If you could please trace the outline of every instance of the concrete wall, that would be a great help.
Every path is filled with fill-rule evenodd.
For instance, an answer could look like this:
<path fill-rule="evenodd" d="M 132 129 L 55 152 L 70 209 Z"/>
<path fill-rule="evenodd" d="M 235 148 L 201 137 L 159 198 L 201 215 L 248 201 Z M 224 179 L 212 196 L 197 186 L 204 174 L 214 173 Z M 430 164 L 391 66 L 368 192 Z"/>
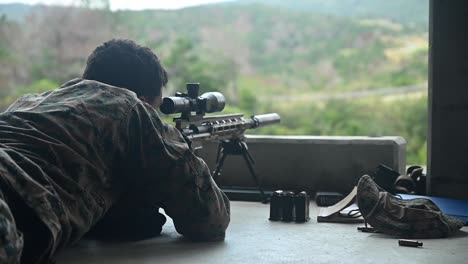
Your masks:
<path fill-rule="evenodd" d="M 361 175 L 373 172 L 379 164 L 384 164 L 404 174 L 406 163 L 406 141 L 400 137 L 328 137 L 306 136 L 247 136 L 246 140 L 250 151 L 256 162 L 256 168 L 261 178 L 262 185 L 271 190 L 278 189 L 305 190 L 310 192 L 321 191 L 337 191 L 346 193 L 350 191 Z M 226 187 L 256 187 L 250 175 L 245 162 L 241 156 L 227 156 L 222 175 L 216 180 L 219 185 Z M 215 170 L 215 162 L 218 143 L 209 143 L 199 154 L 207 163 L 211 169 Z"/>

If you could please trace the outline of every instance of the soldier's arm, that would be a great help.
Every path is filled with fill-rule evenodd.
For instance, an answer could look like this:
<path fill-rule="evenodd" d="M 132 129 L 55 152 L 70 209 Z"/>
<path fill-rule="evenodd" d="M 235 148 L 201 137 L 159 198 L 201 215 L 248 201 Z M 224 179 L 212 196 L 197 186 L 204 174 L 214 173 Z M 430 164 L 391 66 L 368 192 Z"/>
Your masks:
<path fill-rule="evenodd" d="M 181 234 L 193 240 L 219 240 L 224 239 L 226 229 L 230 220 L 230 212 L 229 201 L 225 194 L 220 190 L 212 178 L 209 169 L 203 160 L 195 156 L 180 133 L 173 127 L 162 123 L 156 111 L 147 105 L 137 105 L 128 124 L 134 128 L 134 132 L 130 134 L 132 138 L 131 144 L 137 147 L 133 153 L 138 153 L 137 158 L 143 179 L 140 191 L 143 199 L 153 205 L 162 207 L 173 220 L 177 231 Z"/>
<path fill-rule="evenodd" d="M 161 204 L 165 211 L 173 220 L 177 231 L 181 234 L 194 240 L 220 240 L 224 239 L 226 229 L 229 223 L 229 215 L 230 211 L 228 198 L 218 187 L 212 178 L 204 161 L 196 157 L 192 154 L 188 154 L 182 161 L 172 169 L 171 181 L 167 185 L 171 192 L 169 196 Z"/>

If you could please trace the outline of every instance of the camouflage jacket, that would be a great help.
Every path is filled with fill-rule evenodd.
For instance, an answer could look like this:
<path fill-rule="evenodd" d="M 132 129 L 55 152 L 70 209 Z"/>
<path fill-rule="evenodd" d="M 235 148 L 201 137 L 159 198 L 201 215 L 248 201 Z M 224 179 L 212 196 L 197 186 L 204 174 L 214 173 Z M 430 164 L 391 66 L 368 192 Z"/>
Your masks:
<path fill-rule="evenodd" d="M 131 215 L 132 210 L 145 207 L 161 207 L 173 219 L 177 232 L 189 238 L 200 240 L 223 239 L 229 220 L 229 201 L 212 179 L 208 168 L 202 159 L 195 156 L 179 132 L 171 126 L 163 124 L 157 112 L 149 105 L 139 100 L 133 92 L 94 81 L 75 79 L 63 85 L 58 89 L 40 94 L 24 95 L 0 115 L 0 187 L 11 189 L 22 199 L 47 227 L 50 232 L 48 255 L 52 256 L 60 249 L 77 241 L 110 210 Z"/>

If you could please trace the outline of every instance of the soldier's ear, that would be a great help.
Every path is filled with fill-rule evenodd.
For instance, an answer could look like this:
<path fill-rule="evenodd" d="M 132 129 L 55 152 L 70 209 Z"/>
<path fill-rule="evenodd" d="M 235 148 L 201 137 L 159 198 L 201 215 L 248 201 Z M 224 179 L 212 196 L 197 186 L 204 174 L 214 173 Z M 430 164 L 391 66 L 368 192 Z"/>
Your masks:
<path fill-rule="evenodd" d="M 147 100 L 145 96 L 140 96 L 138 97 L 141 101 L 146 102 L 147 102 Z"/>
<path fill-rule="evenodd" d="M 142 101 L 154 107 L 155 108 L 159 108 L 161 104 L 162 100 L 162 98 L 161 96 L 151 97 L 139 96 L 138 98 Z"/>

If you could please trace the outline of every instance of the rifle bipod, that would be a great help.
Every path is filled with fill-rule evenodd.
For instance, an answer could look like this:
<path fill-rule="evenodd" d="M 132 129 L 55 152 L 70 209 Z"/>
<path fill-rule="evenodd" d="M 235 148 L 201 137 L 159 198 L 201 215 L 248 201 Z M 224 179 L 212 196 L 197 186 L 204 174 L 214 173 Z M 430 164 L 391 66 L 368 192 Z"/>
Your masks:
<path fill-rule="evenodd" d="M 242 155 L 247 164 L 248 168 L 253 179 L 260 193 L 262 203 L 268 203 L 268 200 L 259 182 L 256 171 L 254 167 L 255 162 L 253 158 L 248 150 L 247 143 L 241 139 L 237 138 L 222 140 L 219 142 L 216 161 L 216 169 L 213 174 L 213 178 L 215 179 L 220 176 L 224 162 L 228 155 Z"/>

